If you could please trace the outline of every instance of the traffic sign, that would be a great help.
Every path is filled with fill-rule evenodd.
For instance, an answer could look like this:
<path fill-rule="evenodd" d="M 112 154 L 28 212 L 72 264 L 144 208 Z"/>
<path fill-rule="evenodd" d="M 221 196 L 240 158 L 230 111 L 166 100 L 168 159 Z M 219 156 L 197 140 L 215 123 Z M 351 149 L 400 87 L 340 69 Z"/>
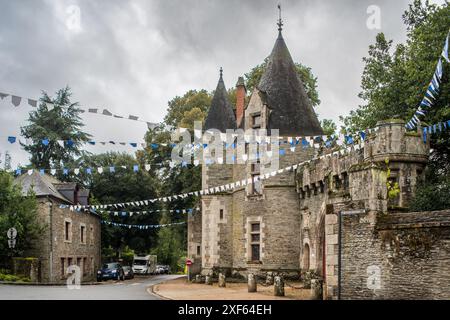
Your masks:
<path fill-rule="evenodd" d="M 16 240 L 14 239 L 9 239 L 8 242 L 9 248 L 12 249 L 14 248 L 16 244 Z"/>
<path fill-rule="evenodd" d="M 14 228 L 10 228 L 9 230 L 8 228 L 7 235 L 9 239 L 15 239 L 17 235 L 17 230 Z"/>
<path fill-rule="evenodd" d="M 189 266 L 191 266 L 193 264 L 192 260 L 188 259 L 186 261 L 186 265 Z"/>

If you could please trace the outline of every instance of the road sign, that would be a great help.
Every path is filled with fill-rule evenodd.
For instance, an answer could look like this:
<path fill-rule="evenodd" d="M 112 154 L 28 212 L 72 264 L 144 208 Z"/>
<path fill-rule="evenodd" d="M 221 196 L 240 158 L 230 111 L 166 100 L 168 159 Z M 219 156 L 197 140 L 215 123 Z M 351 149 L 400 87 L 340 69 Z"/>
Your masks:
<path fill-rule="evenodd" d="M 186 265 L 189 266 L 191 266 L 193 264 L 192 260 L 187 259 L 186 261 Z"/>
<path fill-rule="evenodd" d="M 12 249 L 14 248 L 16 244 L 16 240 L 14 239 L 9 239 L 8 242 L 9 248 Z"/>
<path fill-rule="evenodd" d="M 14 228 L 10 228 L 9 230 L 8 228 L 7 235 L 9 239 L 15 239 L 17 235 L 17 230 Z"/>

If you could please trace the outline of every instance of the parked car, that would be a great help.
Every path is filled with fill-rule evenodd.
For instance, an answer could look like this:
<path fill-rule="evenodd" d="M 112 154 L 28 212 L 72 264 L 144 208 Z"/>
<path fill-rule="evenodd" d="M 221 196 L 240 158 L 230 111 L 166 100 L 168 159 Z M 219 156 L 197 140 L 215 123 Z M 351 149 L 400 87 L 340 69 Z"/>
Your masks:
<path fill-rule="evenodd" d="M 163 265 L 158 265 L 157 264 L 155 273 L 158 274 L 163 274 L 165 273 L 165 269 Z"/>
<path fill-rule="evenodd" d="M 167 265 L 157 265 L 156 270 L 156 274 L 169 274 L 170 272 L 170 267 Z"/>
<path fill-rule="evenodd" d="M 110 279 L 121 280 L 123 281 L 125 277 L 124 271 L 120 263 L 116 262 L 112 262 L 114 263 L 108 263 L 104 264 L 100 270 L 98 270 L 97 275 L 97 281 L 109 280 Z"/>
<path fill-rule="evenodd" d="M 164 273 L 166 274 L 170 274 L 171 273 L 170 266 L 168 265 L 164 265 Z"/>
<path fill-rule="evenodd" d="M 133 279 L 134 277 L 134 273 L 131 267 L 129 266 L 123 266 L 122 269 L 123 267 L 124 275 L 125 279 Z"/>

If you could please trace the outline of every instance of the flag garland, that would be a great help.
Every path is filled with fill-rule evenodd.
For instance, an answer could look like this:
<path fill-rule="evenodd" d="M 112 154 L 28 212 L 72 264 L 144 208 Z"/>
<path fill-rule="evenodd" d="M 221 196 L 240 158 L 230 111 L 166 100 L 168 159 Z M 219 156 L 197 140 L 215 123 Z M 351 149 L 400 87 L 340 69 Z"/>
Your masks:
<path fill-rule="evenodd" d="M 69 209 L 72 210 L 80 211 L 84 209 L 90 209 L 99 210 L 113 207 L 117 209 L 128 207 L 138 207 L 147 206 L 158 201 L 166 202 L 170 202 L 174 200 L 188 198 L 186 197 L 214 194 L 243 187 L 254 182 L 265 180 L 287 171 L 295 170 L 300 166 L 311 163 L 313 161 L 319 159 L 341 156 L 348 154 L 352 150 L 360 150 L 364 146 L 360 144 L 351 144 L 345 148 L 326 154 L 314 157 L 313 159 L 304 161 L 294 165 L 267 173 L 263 175 L 237 181 L 219 186 L 207 188 L 196 191 L 151 199 L 119 203 L 95 205 L 68 205 Z M 424 142 L 426 142 L 427 134 L 430 134 L 445 130 L 450 129 L 450 119 L 424 128 L 423 133 Z M 104 210 L 109 213 L 113 212 L 119 215 L 119 211 Z M 361 138 L 365 139 L 366 135 L 362 135 Z M 122 216 L 124 211 L 120 211 Z"/>
<path fill-rule="evenodd" d="M 46 172 L 54 176 L 59 172 L 65 175 L 72 173 L 76 175 L 83 173 L 90 175 L 96 173 L 100 174 L 107 173 L 113 174 L 118 170 L 131 170 L 136 173 L 143 171 L 149 171 L 154 167 L 160 167 L 166 165 L 173 167 L 178 164 L 170 160 L 163 160 L 162 162 L 154 164 L 147 164 L 143 165 L 135 164 L 131 166 L 115 166 L 63 168 L 49 168 L 27 169 L 18 168 L 11 171 L 16 175 L 27 174 L 31 175 L 35 172 L 39 172 L 43 176 Z M 333 142 L 338 146 L 350 146 L 359 144 L 363 145 L 369 133 L 376 132 L 371 128 L 353 135 L 345 135 L 333 136 L 332 139 L 322 140 L 318 137 L 309 140 L 304 137 L 296 137 L 284 142 L 290 144 L 290 151 L 294 153 L 299 144 L 303 149 L 312 148 L 318 148 L 323 147 L 327 149 L 334 148 Z M 450 126 L 450 120 L 449 120 L 429 126 L 424 134 L 438 131 L 447 130 Z M 241 155 L 243 162 L 260 159 L 264 155 L 271 159 L 274 156 L 272 151 L 266 151 L 265 154 L 257 153 L 254 159 L 247 154 Z M 278 154 L 281 156 L 286 155 L 286 150 L 281 149 Z M 192 164 L 194 166 L 200 165 L 200 160 L 194 160 Z M 180 167 L 187 167 L 189 163 L 182 162 Z M 236 143 L 224 146 L 236 148 Z M 233 154 L 232 160 L 236 163 L 237 159 Z M 213 163 L 206 161 L 206 166 Z M 201 147 L 207 148 L 208 144 Z M 12 139 L 12 136 L 7 139 Z"/>
<path fill-rule="evenodd" d="M 419 106 L 415 112 L 412 118 L 406 123 L 405 127 L 411 130 L 415 128 L 418 123 L 420 123 L 420 117 L 425 116 L 428 109 L 432 108 L 439 95 L 440 86 L 442 79 L 443 74 L 442 57 L 449 63 L 448 50 L 449 43 L 450 31 L 449 31 L 440 57 L 439 58 L 434 74 L 427 88 L 427 90 Z"/>
<path fill-rule="evenodd" d="M 135 121 L 142 122 L 147 124 L 148 129 L 153 129 L 159 125 L 159 124 L 145 120 L 141 120 L 139 116 L 132 115 L 124 116 L 113 113 L 106 109 L 94 108 L 85 107 L 81 106 L 76 107 L 83 113 L 89 113 L 101 115 L 115 118 Z M 28 105 L 34 108 L 38 107 L 38 100 L 29 98 L 27 99 L 22 97 L 7 93 L 0 92 L 0 99 L 2 100 L 11 95 L 11 102 L 13 106 L 18 107 L 22 102 L 26 100 Z M 52 110 L 55 106 L 54 104 L 49 102 L 44 102 L 48 110 Z M 64 106 L 63 108 L 69 108 Z"/>
<path fill-rule="evenodd" d="M 166 227 L 185 224 L 186 222 L 171 223 L 167 224 L 147 225 L 146 225 L 124 224 L 102 220 L 101 223 L 103 224 L 112 226 L 117 227 L 122 227 L 126 228 L 131 229 L 131 228 L 144 230 L 156 228 Z"/>
<path fill-rule="evenodd" d="M 108 214 L 112 216 L 119 217 L 131 217 L 134 215 L 143 215 L 157 213 L 166 212 L 173 213 L 186 214 L 190 214 L 200 211 L 199 207 L 194 208 L 180 209 L 168 209 L 170 210 L 164 209 L 153 210 L 133 211 L 121 211 L 101 210 L 79 209 L 74 211 L 81 212 L 90 212 L 98 214 Z M 72 207 L 73 212 L 73 206 L 69 205 L 61 204 L 58 208 L 65 209 L 69 209 Z"/>
<path fill-rule="evenodd" d="M 100 209 L 106 209 L 112 207 L 118 208 L 146 206 L 150 203 L 154 203 L 158 201 L 169 202 L 179 199 L 183 199 L 192 196 L 199 196 L 219 193 L 238 188 L 260 181 L 268 179 L 284 172 L 295 170 L 300 166 L 307 164 L 317 159 L 329 158 L 333 156 L 345 155 L 351 150 L 359 150 L 363 147 L 360 145 L 351 145 L 343 149 L 324 155 L 319 156 L 309 160 L 261 175 L 218 186 L 207 188 L 201 190 L 180 194 L 144 200 L 118 203 L 95 205 L 71 205 L 69 210 L 81 210 L 91 208 L 95 210 Z"/>

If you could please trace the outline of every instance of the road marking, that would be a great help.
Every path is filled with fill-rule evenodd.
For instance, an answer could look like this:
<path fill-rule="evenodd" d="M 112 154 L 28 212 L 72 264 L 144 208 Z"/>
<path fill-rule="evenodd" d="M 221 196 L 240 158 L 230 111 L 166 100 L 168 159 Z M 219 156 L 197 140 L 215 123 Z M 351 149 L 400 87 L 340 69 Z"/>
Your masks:
<path fill-rule="evenodd" d="M 139 285 L 143 283 L 139 282 L 137 283 L 130 284 L 133 286 Z"/>

